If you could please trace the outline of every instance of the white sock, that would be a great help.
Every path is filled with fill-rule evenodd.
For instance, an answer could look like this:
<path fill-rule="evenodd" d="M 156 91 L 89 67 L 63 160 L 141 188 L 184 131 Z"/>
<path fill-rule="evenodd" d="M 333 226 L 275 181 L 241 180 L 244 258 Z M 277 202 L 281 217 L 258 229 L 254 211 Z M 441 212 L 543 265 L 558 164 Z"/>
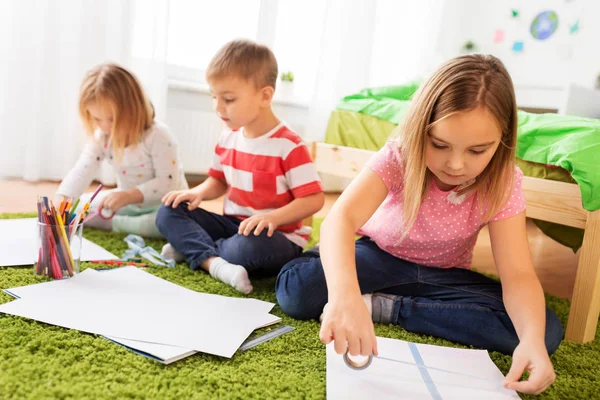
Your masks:
<path fill-rule="evenodd" d="M 372 315 L 372 294 L 364 294 L 363 296 L 362 294 L 363 301 L 364 301 L 366 305 L 370 315 Z M 327 305 L 328 304 L 326 304 L 323 309 L 323 311 L 319 318 L 319 321 L 322 322 L 323 318 Z"/>
<path fill-rule="evenodd" d="M 241 293 L 248 294 L 252 292 L 253 288 L 249 279 L 247 271 L 243 266 L 228 263 L 227 261 L 217 256 L 209 265 L 209 273 L 212 277 L 221 281 L 233 287 Z"/>
<path fill-rule="evenodd" d="M 169 243 L 166 243 L 162 248 L 161 255 L 168 259 L 172 259 L 173 260 L 177 263 L 185 261 L 185 257 L 182 253 L 177 250 Z"/>

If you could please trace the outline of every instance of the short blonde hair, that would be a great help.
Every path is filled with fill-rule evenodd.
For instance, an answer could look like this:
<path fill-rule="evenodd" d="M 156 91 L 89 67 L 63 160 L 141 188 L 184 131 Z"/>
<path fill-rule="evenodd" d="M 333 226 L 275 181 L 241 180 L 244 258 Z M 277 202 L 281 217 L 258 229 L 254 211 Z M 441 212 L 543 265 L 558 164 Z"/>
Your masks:
<path fill-rule="evenodd" d="M 428 133 L 437 122 L 454 114 L 484 107 L 494 116 L 501 130 L 501 143 L 483 172 L 477 178 L 475 183 L 462 190 L 459 194 L 477 192 L 480 209 L 486 203 L 488 207 L 483 220 L 488 221 L 500 210 L 507 200 L 507 188 L 512 187 L 514 178 L 516 139 L 517 135 L 517 109 L 513 84 L 510 76 L 500 60 L 492 55 L 472 54 L 454 58 L 442 65 L 415 94 L 405 120 L 395 131 L 398 138 L 404 166 L 404 194 L 404 233 L 406 234 L 416 220 L 419 209 L 427 193 L 431 172 L 426 168 L 425 153 Z"/>
<path fill-rule="evenodd" d="M 257 88 L 268 86 L 275 88 L 278 75 L 278 67 L 276 59 L 273 53 L 267 46 L 261 45 L 249 40 L 233 40 L 224 45 L 211 60 L 206 71 L 206 80 L 210 82 L 212 80 L 232 76 L 236 76 L 248 81 L 252 81 Z"/>
<path fill-rule="evenodd" d="M 148 130 L 154 122 L 155 114 L 153 106 L 137 78 L 124 68 L 114 63 L 104 63 L 89 71 L 81 84 L 79 104 L 79 113 L 88 134 L 92 135 L 97 126 L 87 108 L 89 104 L 96 104 L 107 113 L 112 113 L 114 119 L 111 127 L 112 144 L 116 157 L 120 158 L 125 148 L 130 145 L 137 145 L 144 131 Z"/>

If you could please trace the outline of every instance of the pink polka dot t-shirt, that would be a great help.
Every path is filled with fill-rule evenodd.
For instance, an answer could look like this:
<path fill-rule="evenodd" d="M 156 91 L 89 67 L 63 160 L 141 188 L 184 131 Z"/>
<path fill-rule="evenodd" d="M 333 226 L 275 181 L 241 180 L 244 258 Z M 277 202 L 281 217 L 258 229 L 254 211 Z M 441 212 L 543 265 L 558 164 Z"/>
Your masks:
<path fill-rule="evenodd" d="M 402 233 L 404 176 L 400 161 L 400 151 L 397 143 L 389 140 L 384 147 L 371 158 L 367 165 L 382 178 L 388 189 L 387 197 L 366 224 L 359 230 L 357 234 L 368 236 L 383 250 L 399 258 L 422 265 L 449 268 L 453 267 L 470 268 L 472 256 L 478 233 L 485 224 L 483 217 L 488 208 L 479 209 L 476 193 L 466 196 L 462 202 L 448 199 L 456 189 L 449 191 L 441 191 L 432 179 L 429 185 L 429 190 L 420 208 L 416 221 L 405 238 L 401 241 Z M 526 206 L 522 188 L 523 173 L 516 166 L 514 182 L 509 199 L 499 212 L 490 221 L 500 220 L 514 216 L 524 211 Z"/>

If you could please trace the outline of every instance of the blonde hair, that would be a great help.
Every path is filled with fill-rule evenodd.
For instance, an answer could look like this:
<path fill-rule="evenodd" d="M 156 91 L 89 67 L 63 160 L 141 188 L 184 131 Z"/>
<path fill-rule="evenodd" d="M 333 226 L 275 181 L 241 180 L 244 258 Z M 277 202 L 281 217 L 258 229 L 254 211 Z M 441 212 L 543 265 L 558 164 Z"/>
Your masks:
<path fill-rule="evenodd" d="M 149 129 L 153 124 L 155 115 L 154 108 L 136 77 L 124 68 L 114 63 L 106 63 L 98 66 L 89 71 L 81 84 L 79 104 L 79 113 L 88 134 L 92 135 L 97 126 L 88 110 L 88 105 L 95 103 L 105 112 L 114 115 L 111 130 L 112 144 L 117 160 L 121 156 L 125 148 L 130 145 L 135 145 L 139 142 L 143 132 Z"/>
<path fill-rule="evenodd" d="M 480 210 L 485 203 L 489 206 L 483 218 L 487 222 L 499 211 L 506 201 L 507 189 L 513 187 L 517 125 L 517 111 L 513 83 L 505 67 L 499 59 L 490 55 L 474 54 L 457 57 L 448 61 L 440 67 L 416 93 L 403 124 L 396 128 L 394 134 L 398 138 L 404 172 L 404 235 L 406 235 L 416 220 L 421 204 L 427 194 L 431 173 L 426 167 L 425 150 L 429 131 L 436 123 L 454 114 L 484 107 L 494 116 L 501 130 L 501 143 L 485 169 L 476 179 L 475 183 L 459 191 L 459 195 L 477 192 Z"/>
<path fill-rule="evenodd" d="M 220 78 L 232 76 L 237 76 L 247 81 L 251 81 L 258 88 L 262 88 L 266 86 L 272 86 L 275 90 L 278 73 L 278 68 L 276 59 L 273 53 L 267 46 L 261 45 L 249 40 L 233 40 L 224 45 L 211 60 L 206 71 L 206 80 L 209 81 Z"/>

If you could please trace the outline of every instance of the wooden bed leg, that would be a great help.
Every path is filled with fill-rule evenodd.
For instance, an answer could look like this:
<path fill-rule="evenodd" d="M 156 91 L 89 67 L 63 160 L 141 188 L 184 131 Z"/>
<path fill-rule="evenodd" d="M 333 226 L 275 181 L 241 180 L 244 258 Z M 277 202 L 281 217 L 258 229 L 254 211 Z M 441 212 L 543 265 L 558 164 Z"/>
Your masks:
<path fill-rule="evenodd" d="M 596 333 L 600 311 L 600 210 L 588 213 L 584 238 L 579 261 L 567 327 L 566 334 L 566 339 L 580 343 L 586 343 L 594 340 Z"/>

